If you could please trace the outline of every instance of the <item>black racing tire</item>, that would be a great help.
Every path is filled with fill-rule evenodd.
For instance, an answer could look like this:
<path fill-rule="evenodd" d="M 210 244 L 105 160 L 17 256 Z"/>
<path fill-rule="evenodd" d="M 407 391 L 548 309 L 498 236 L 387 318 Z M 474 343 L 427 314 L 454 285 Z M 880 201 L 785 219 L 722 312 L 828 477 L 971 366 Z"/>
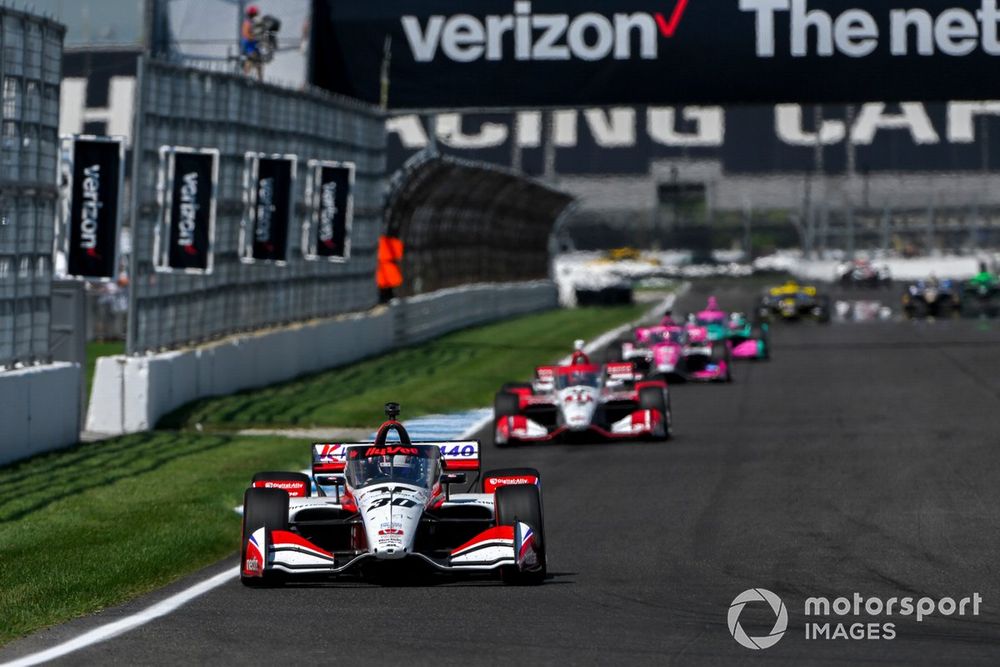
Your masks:
<path fill-rule="evenodd" d="M 311 494 L 312 481 L 309 475 L 299 472 L 266 471 L 268 472 L 259 472 L 253 475 L 252 482 L 266 481 L 287 481 L 304 482 L 307 496 Z"/>
<path fill-rule="evenodd" d="M 673 425 L 672 416 L 672 411 L 669 396 L 665 397 L 662 389 L 658 387 L 642 387 L 639 392 L 639 408 L 643 410 L 656 410 L 660 412 L 666 425 L 664 440 L 669 440 L 672 436 L 672 429 Z"/>
<path fill-rule="evenodd" d="M 244 508 L 242 528 L 241 555 L 240 565 L 241 569 L 246 559 L 246 549 L 249 538 L 259 528 L 264 527 L 271 531 L 278 530 L 288 530 L 289 494 L 281 489 L 250 488 L 246 490 L 244 497 Z M 266 587 L 281 584 L 281 578 L 275 573 L 268 573 L 263 577 L 244 577 L 241 570 L 240 580 L 243 585 L 251 587 Z"/>
<path fill-rule="evenodd" d="M 504 583 L 518 585 L 539 585 L 545 580 L 547 568 L 544 546 L 544 519 L 540 493 L 538 487 L 529 485 L 499 487 L 495 494 L 496 522 L 497 526 L 512 525 L 517 521 L 530 525 L 535 534 L 536 551 L 542 566 L 535 572 L 522 572 L 515 566 L 501 566 L 501 575 Z"/>
<path fill-rule="evenodd" d="M 497 425 L 500 418 L 510 416 L 514 416 L 520 414 L 520 398 L 518 394 L 502 391 L 495 394 L 494 407 L 494 435 L 497 430 Z M 503 448 L 510 445 L 510 442 L 502 444 L 498 442 L 494 442 L 495 446 Z"/>
<path fill-rule="evenodd" d="M 766 325 L 760 327 L 760 331 L 761 339 L 763 343 L 763 354 L 762 358 L 766 360 L 771 360 L 771 344 L 770 327 Z"/>
<path fill-rule="evenodd" d="M 818 298 L 819 312 L 817 316 L 818 323 L 826 324 L 831 321 L 831 307 L 830 298 L 827 296 L 822 296 Z"/>
<path fill-rule="evenodd" d="M 496 469 L 487 471 L 482 474 L 481 478 L 480 489 L 484 486 L 487 479 L 491 477 L 506 476 L 535 476 L 540 482 L 541 476 L 537 469 L 528 467 L 522 467 L 518 468 L 514 468 Z"/>

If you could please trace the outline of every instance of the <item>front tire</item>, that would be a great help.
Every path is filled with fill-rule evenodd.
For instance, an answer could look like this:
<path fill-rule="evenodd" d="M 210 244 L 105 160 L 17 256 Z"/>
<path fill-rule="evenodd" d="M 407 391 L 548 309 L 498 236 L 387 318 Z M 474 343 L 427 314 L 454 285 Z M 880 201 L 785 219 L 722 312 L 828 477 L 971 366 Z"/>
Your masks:
<path fill-rule="evenodd" d="M 545 555 L 544 522 L 540 492 L 535 485 L 518 485 L 498 488 L 495 494 L 496 524 L 500 526 L 513 525 L 517 522 L 525 523 L 531 527 L 535 536 L 535 549 L 540 565 L 539 569 L 532 571 L 520 571 L 517 566 L 501 566 L 501 575 L 504 583 L 518 585 L 537 585 L 542 583 L 546 577 L 547 567 Z"/>
<path fill-rule="evenodd" d="M 289 494 L 281 489 L 251 488 L 245 491 L 240 565 L 241 569 L 240 579 L 242 584 L 249 587 L 265 587 L 280 584 L 280 580 L 275 573 L 267 573 L 262 577 L 245 577 L 242 573 L 242 568 L 246 560 L 247 543 L 254 532 L 263 527 L 270 531 L 279 530 L 288 530 Z M 267 553 L 261 555 L 266 559 Z"/>

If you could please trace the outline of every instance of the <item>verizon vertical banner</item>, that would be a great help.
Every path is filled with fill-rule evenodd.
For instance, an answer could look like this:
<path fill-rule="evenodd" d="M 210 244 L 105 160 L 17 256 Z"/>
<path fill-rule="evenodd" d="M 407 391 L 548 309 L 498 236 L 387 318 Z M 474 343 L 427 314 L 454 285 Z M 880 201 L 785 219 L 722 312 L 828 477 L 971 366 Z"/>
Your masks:
<path fill-rule="evenodd" d="M 307 260 L 326 259 L 332 261 L 342 261 L 349 257 L 350 247 L 350 232 L 353 215 L 353 191 L 355 168 L 353 163 L 309 161 L 310 172 L 307 187 L 308 216 L 304 229 L 303 253 Z"/>
<path fill-rule="evenodd" d="M 118 263 L 118 243 L 123 185 L 124 147 L 122 138 L 79 136 L 64 139 L 64 160 L 69 159 L 70 164 L 64 164 L 62 171 L 68 178 L 68 205 L 64 210 L 63 232 L 60 236 L 66 263 L 65 274 L 70 277 L 108 280 L 116 278 Z"/>
<path fill-rule="evenodd" d="M 157 270 L 164 271 L 176 270 L 194 273 L 208 273 L 212 270 L 216 203 L 216 188 L 218 169 L 218 151 L 214 149 L 196 149 L 164 146 L 160 149 L 161 163 L 161 217 L 155 240 L 155 256 L 157 260 Z"/>
<path fill-rule="evenodd" d="M 1000 54 L 1000 0 L 476 0 L 384 0 L 366 3 L 313 0 L 311 79 L 316 85 L 376 103 L 387 85 L 390 108 L 442 108 L 664 104 L 815 103 L 981 99 L 1000 96 L 1000 77 L 991 76 Z"/>
<path fill-rule="evenodd" d="M 245 179 L 245 200 L 247 204 L 241 233 L 242 260 L 247 262 L 266 261 L 283 263 L 287 260 L 289 232 L 293 201 L 293 185 L 296 168 L 296 157 L 291 155 L 267 156 L 247 153 Z"/>

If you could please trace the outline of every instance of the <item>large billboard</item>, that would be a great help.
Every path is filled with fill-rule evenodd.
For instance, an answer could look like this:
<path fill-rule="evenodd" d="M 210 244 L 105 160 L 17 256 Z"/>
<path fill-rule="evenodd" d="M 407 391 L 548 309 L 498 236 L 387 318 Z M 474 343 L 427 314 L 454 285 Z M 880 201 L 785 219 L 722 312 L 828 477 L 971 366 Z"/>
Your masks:
<path fill-rule="evenodd" d="M 899 172 L 967 172 L 1000 171 L 1000 99 L 938 103 L 869 103 L 857 105 L 824 105 L 625 107 L 395 115 L 389 122 L 389 167 L 398 168 L 412 154 L 429 146 L 433 137 L 439 151 L 468 159 L 515 167 L 533 175 L 544 175 L 547 166 L 559 175 L 646 174 L 654 162 L 675 159 L 712 160 L 727 174 L 809 173 L 843 174 L 852 169 L 858 173 Z M 546 165 L 546 144 L 551 144 L 552 162 Z"/>
<path fill-rule="evenodd" d="M 318 86 L 376 103 L 383 99 L 392 108 L 463 108 L 637 104 L 831 103 L 840 102 L 969 99 L 1000 95 L 1000 79 L 986 74 L 995 68 L 1000 49 L 998 0 L 585 0 L 421 0 L 384 0 L 374 3 L 314 0 L 311 79 Z"/>

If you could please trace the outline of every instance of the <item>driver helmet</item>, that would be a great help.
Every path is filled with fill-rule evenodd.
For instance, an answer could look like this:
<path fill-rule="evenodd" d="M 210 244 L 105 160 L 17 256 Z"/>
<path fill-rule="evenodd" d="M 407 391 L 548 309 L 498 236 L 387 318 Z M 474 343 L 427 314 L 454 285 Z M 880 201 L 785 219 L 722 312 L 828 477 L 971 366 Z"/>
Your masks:
<path fill-rule="evenodd" d="M 250 5 L 246 10 L 246 15 L 251 18 L 256 17 L 259 13 L 259 8 L 255 5 Z"/>
<path fill-rule="evenodd" d="M 716 296 L 709 296 L 708 299 L 707 310 L 714 311 L 719 310 L 718 302 Z"/>

